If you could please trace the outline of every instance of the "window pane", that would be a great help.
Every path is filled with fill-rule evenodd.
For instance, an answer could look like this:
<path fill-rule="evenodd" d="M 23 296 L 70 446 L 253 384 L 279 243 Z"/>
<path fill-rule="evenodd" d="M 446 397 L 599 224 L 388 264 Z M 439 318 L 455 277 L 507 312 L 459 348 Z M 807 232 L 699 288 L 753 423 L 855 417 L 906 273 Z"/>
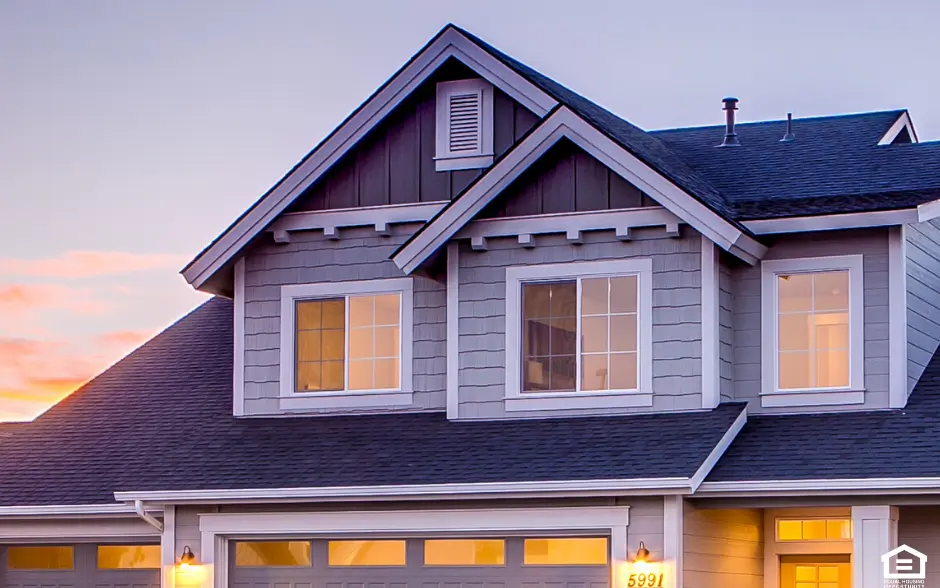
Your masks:
<path fill-rule="evenodd" d="M 550 316 L 550 310 L 551 284 L 523 284 L 522 288 L 523 312 L 524 317 L 532 319 L 537 318 L 546 318 Z"/>
<path fill-rule="evenodd" d="M 554 318 L 550 320 L 550 337 L 549 342 L 550 346 L 549 355 L 572 355 L 576 352 L 577 320 L 574 316 L 566 318 Z"/>
<path fill-rule="evenodd" d="M 795 274 L 793 275 L 779 275 L 777 280 L 778 288 L 778 312 L 809 311 L 812 309 L 812 274 Z"/>
<path fill-rule="evenodd" d="M 349 343 L 349 353 L 351 359 L 371 358 L 374 356 L 373 339 L 373 329 L 371 328 L 355 328 L 350 330 Z"/>
<path fill-rule="evenodd" d="M 323 390 L 328 391 L 344 390 L 344 362 L 331 361 L 333 362 L 324 362 L 321 364 L 322 380 L 321 385 Z"/>
<path fill-rule="evenodd" d="M 824 351 L 818 351 L 816 355 L 816 385 L 819 387 L 844 387 L 849 385 L 849 354 L 848 350 L 826 350 Z"/>
<path fill-rule="evenodd" d="M 637 357 L 637 353 L 627 353 L 623 354 L 610 354 L 610 389 L 617 390 L 634 390 L 638 388 L 638 378 Z"/>
<path fill-rule="evenodd" d="M 299 331 L 297 335 L 297 357 L 298 361 L 317 361 L 321 360 L 321 335 L 322 331 L 318 330 L 313 330 L 309 331 Z"/>
<path fill-rule="evenodd" d="M 551 306 L 551 317 L 573 317 L 577 316 L 577 290 L 575 281 L 557 283 L 552 285 Z"/>
<path fill-rule="evenodd" d="M 582 279 L 582 292 L 581 309 L 582 315 L 596 315 L 601 314 L 606 315 L 608 312 L 608 295 L 609 283 L 608 278 Z"/>
<path fill-rule="evenodd" d="M 322 328 L 329 329 L 345 329 L 345 299 L 335 299 L 333 300 L 324 300 L 322 304 Z"/>
<path fill-rule="evenodd" d="M 798 520 L 778 520 L 777 525 L 777 532 L 778 540 L 787 541 L 802 540 L 802 521 Z"/>
<path fill-rule="evenodd" d="M 848 312 L 843 313 L 815 314 L 816 334 L 816 349 L 849 349 L 849 337 Z"/>
<path fill-rule="evenodd" d="M 423 543 L 425 548 L 424 563 L 428 566 L 444 565 L 455 566 L 486 566 L 505 565 L 505 541 L 499 540 L 467 539 L 469 540 L 427 540 Z"/>
<path fill-rule="evenodd" d="M 811 365 L 812 357 L 809 352 L 781 352 L 778 354 L 779 360 L 778 364 L 779 386 L 780 389 L 804 389 L 812 387 L 812 363 Z"/>
<path fill-rule="evenodd" d="M 813 287 L 814 307 L 815 311 L 842 310 L 847 310 L 849 306 L 849 271 L 837 271 L 835 272 L 823 272 L 812 274 L 814 281 Z"/>
<path fill-rule="evenodd" d="M 397 294 L 387 294 L 381 295 L 375 297 L 375 325 L 400 325 L 400 296 Z"/>
<path fill-rule="evenodd" d="M 611 316 L 610 321 L 610 351 L 637 351 L 637 336 L 638 330 L 637 315 L 633 315 L 619 315 Z"/>
<path fill-rule="evenodd" d="M 825 520 L 817 520 L 810 519 L 802 521 L 802 538 L 805 540 L 825 540 L 827 536 L 827 528 Z"/>
<path fill-rule="evenodd" d="M 296 308 L 298 330 L 317 330 L 321 328 L 321 313 L 322 303 L 319 301 L 305 301 L 297 303 Z"/>
<path fill-rule="evenodd" d="M 575 358 L 574 354 L 567 356 L 552 356 L 549 363 L 550 375 L 550 389 L 553 391 L 571 391 L 575 390 L 576 371 Z"/>
<path fill-rule="evenodd" d="M 608 319 L 605 315 L 601 317 L 586 317 L 582 318 L 582 351 L 587 353 L 592 352 L 606 352 L 608 349 Z"/>
<path fill-rule="evenodd" d="M 349 296 L 349 303 L 350 306 L 349 317 L 350 328 L 366 326 L 372 326 L 374 323 L 374 296 Z"/>
<path fill-rule="evenodd" d="M 805 313 L 779 315 L 778 342 L 780 351 L 806 351 L 811 348 L 810 335 L 810 325 L 813 315 Z"/>
<path fill-rule="evenodd" d="M 847 519 L 838 519 L 836 520 L 827 520 L 827 538 L 831 540 L 836 539 L 852 539 L 851 526 L 851 520 Z"/>
<path fill-rule="evenodd" d="M 637 312 L 637 286 L 638 278 L 635 276 L 626 276 L 620 277 L 610 278 L 610 313 L 633 313 Z"/>
<path fill-rule="evenodd" d="M 297 365 L 296 386 L 296 390 L 301 392 L 306 391 L 318 391 L 322 389 L 321 384 L 321 368 L 322 364 L 319 362 L 302 362 Z"/>
<path fill-rule="evenodd" d="M 322 331 L 322 360 L 343 360 L 345 357 L 345 334 L 344 330 L 334 329 Z"/>
<path fill-rule="evenodd" d="M 239 567 L 284 566 L 311 566 L 311 546 L 309 541 L 266 541 L 264 542 L 235 542 L 235 565 Z"/>
<path fill-rule="evenodd" d="M 366 360 L 354 360 L 349 362 L 349 381 L 348 385 L 350 390 L 370 390 L 374 388 L 373 377 L 374 361 L 370 359 Z"/>
<path fill-rule="evenodd" d="M 538 391 L 550 389 L 549 372 L 549 367 L 550 359 L 547 355 L 542 357 L 529 357 L 525 360 L 523 376 L 523 380 L 525 385 L 524 391 Z"/>
<path fill-rule="evenodd" d="M 796 566 L 795 572 L 796 580 L 799 581 L 804 581 L 815 582 L 817 578 L 817 571 L 815 566 Z"/>
<path fill-rule="evenodd" d="M 397 389 L 399 386 L 399 376 L 400 372 L 399 365 L 399 361 L 396 357 L 395 359 L 376 359 L 374 365 L 374 384 L 376 389 Z"/>
<path fill-rule="evenodd" d="M 581 371 L 582 377 L 582 390 L 592 391 L 608 389 L 608 356 L 606 353 L 595 355 L 582 355 L 582 367 Z"/>
<path fill-rule="evenodd" d="M 398 357 L 400 348 L 399 337 L 399 327 L 393 326 L 391 327 L 377 327 L 374 332 L 375 350 L 376 357 Z"/>
<path fill-rule="evenodd" d="M 533 538 L 524 540 L 524 565 L 606 565 L 608 560 L 607 538 Z"/>
<path fill-rule="evenodd" d="M 378 541 L 330 541 L 328 547 L 329 553 L 328 558 L 330 566 L 404 566 L 406 563 L 405 540 L 380 540 Z"/>
<path fill-rule="evenodd" d="M 69 546 L 12 546 L 7 549 L 8 570 L 64 570 L 73 568 L 73 547 Z"/>
<path fill-rule="evenodd" d="M 523 391 L 569 391 L 575 389 L 576 366 L 574 362 L 577 342 L 577 322 L 575 305 L 577 288 L 575 281 L 522 284 L 523 310 Z"/>
<path fill-rule="evenodd" d="M 819 566 L 818 571 L 818 579 L 822 582 L 839 582 L 839 568 L 834 566 Z"/>
<path fill-rule="evenodd" d="M 97 569 L 160 569 L 161 549 L 159 545 L 126 545 L 122 546 L 112 545 L 99 545 L 97 549 Z"/>
<path fill-rule="evenodd" d="M 318 391 L 343 389 L 342 379 L 337 383 L 328 373 L 327 365 L 321 362 L 325 360 L 338 360 L 340 369 L 345 355 L 344 312 L 345 302 L 341 298 L 327 300 L 301 301 L 296 302 L 296 338 L 295 351 L 296 357 L 295 390 L 299 392 Z M 335 314 L 339 314 L 338 325 L 336 320 Z"/>

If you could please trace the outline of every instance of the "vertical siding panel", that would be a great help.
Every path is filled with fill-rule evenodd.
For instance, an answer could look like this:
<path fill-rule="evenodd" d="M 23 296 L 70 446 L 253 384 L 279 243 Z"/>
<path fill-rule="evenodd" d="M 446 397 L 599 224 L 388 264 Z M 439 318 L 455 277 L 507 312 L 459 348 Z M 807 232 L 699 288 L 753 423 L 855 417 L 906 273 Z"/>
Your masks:
<path fill-rule="evenodd" d="M 462 170 L 450 172 L 451 178 L 451 194 L 456 197 L 475 179 L 483 172 L 480 170 L 472 169 L 470 170 Z"/>
<path fill-rule="evenodd" d="M 503 206 L 502 210 L 505 216 L 512 216 L 533 215 L 542 213 L 542 186 L 538 177 L 527 177 L 527 180 L 518 186 L 515 190 L 511 190 L 503 200 Z"/>
<path fill-rule="evenodd" d="M 608 170 L 604 165 L 583 151 L 579 151 L 575 156 L 575 186 L 576 190 L 575 199 L 575 211 L 591 211 L 607 209 L 609 205 Z"/>
<path fill-rule="evenodd" d="M 546 169 L 541 180 L 542 188 L 542 209 L 544 213 L 552 213 L 567 212 L 575 210 L 574 159 L 573 155 L 561 159 L 556 165 Z"/>
<path fill-rule="evenodd" d="M 447 200 L 451 198 L 449 173 L 444 172 L 437 172 L 435 168 L 434 156 L 436 147 L 435 142 L 435 107 L 433 98 L 422 102 L 418 106 L 420 153 L 420 201 L 425 202 Z"/>
<path fill-rule="evenodd" d="M 420 201 L 418 182 L 420 173 L 419 126 L 419 120 L 417 116 L 408 116 L 390 128 L 388 136 L 389 162 L 389 203 L 394 204 L 411 203 Z"/>
<path fill-rule="evenodd" d="M 342 208 L 352 208 L 358 206 L 358 198 L 357 171 L 355 165 L 347 164 L 338 168 L 335 174 L 329 180 L 327 184 L 327 208 L 333 209 Z"/>
<path fill-rule="evenodd" d="M 514 128 L 516 142 L 537 124 L 539 119 L 536 115 L 527 109 L 517 104 L 515 110 L 515 123 Z"/>
<path fill-rule="evenodd" d="M 494 89 L 494 153 L 498 157 L 507 151 L 515 142 L 515 103 L 510 97 L 498 89 Z"/>
<path fill-rule="evenodd" d="M 642 193 L 639 189 L 628 182 L 616 173 L 610 172 L 609 177 L 610 209 L 630 208 L 650 205 L 644 203 Z"/>
<path fill-rule="evenodd" d="M 388 204 L 388 153 L 386 141 L 384 136 L 377 136 L 357 152 L 359 200 L 358 206 L 378 206 Z"/>

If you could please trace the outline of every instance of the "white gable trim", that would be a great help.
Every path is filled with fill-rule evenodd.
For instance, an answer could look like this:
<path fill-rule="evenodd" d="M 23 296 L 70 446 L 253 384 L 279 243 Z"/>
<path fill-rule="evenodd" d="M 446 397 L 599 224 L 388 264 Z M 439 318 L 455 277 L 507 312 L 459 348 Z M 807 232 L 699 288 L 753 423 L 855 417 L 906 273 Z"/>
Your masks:
<path fill-rule="evenodd" d="M 194 259 L 182 272 L 186 280 L 198 290 L 215 273 L 266 227 L 341 157 L 378 124 L 449 58 L 456 58 L 540 117 L 546 115 L 556 104 L 555 100 L 512 70 L 454 28 L 447 28 L 323 142 L 251 209 L 231 226 L 211 245 Z"/>
<path fill-rule="evenodd" d="M 780 218 L 745 221 L 741 223 L 756 235 L 822 231 L 844 229 L 902 225 L 918 222 L 924 220 L 921 216 L 932 214 L 940 214 L 940 200 L 929 203 L 922 204 L 915 208 L 881 211 Z M 936 212 L 930 210 L 930 206 L 937 201 Z"/>
<path fill-rule="evenodd" d="M 907 129 L 914 144 L 919 142 L 908 112 L 904 111 L 879 141 L 877 145 L 890 145 L 904 129 Z"/>
<path fill-rule="evenodd" d="M 397 252 L 393 259 L 397 266 L 407 273 L 411 273 L 470 221 L 496 196 L 562 138 L 567 138 L 626 180 L 648 194 L 661 205 L 723 248 L 753 265 L 765 254 L 766 248 L 624 149 L 565 106 L 557 110 L 459 198 L 446 208 L 406 246 Z"/>

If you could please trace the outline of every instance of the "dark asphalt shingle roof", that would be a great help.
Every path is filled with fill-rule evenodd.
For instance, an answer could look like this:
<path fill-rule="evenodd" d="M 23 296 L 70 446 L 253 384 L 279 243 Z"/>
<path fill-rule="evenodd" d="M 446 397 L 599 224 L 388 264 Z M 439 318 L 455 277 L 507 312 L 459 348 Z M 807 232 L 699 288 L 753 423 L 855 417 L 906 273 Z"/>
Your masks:
<path fill-rule="evenodd" d="M 14 432 L 23 430 L 25 426 L 29 424 L 28 422 L 0 422 L 0 438 L 12 436 Z"/>
<path fill-rule="evenodd" d="M 937 448 L 940 437 L 940 353 L 936 353 L 916 387 L 904 410 L 776 416 L 749 416 L 747 423 L 708 478 L 708 482 L 719 481 L 932 477 L 940 475 L 940 453 Z"/>
<path fill-rule="evenodd" d="M 114 491 L 179 490 L 235 488 L 315 487 L 523 481 L 691 477 L 743 409 L 741 404 L 726 405 L 709 412 L 633 416 L 450 423 L 442 413 L 280 418 L 233 418 L 232 413 L 232 302 L 218 298 L 208 302 L 51 409 L 0 447 L 0 505 L 88 504 L 113 502 Z"/>

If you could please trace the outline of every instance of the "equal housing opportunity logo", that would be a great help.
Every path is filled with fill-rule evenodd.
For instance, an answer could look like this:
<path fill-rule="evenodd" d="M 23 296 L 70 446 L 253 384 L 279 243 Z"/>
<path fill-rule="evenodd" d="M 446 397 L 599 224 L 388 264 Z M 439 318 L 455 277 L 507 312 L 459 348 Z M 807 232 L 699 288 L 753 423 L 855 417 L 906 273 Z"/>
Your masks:
<path fill-rule="evenodd" d="M 925 585 L 927 556 L 915 549 L 906 545 L 902 545 L 881 556 L 885 586 L 910 587 L 919 587 Z"/>

